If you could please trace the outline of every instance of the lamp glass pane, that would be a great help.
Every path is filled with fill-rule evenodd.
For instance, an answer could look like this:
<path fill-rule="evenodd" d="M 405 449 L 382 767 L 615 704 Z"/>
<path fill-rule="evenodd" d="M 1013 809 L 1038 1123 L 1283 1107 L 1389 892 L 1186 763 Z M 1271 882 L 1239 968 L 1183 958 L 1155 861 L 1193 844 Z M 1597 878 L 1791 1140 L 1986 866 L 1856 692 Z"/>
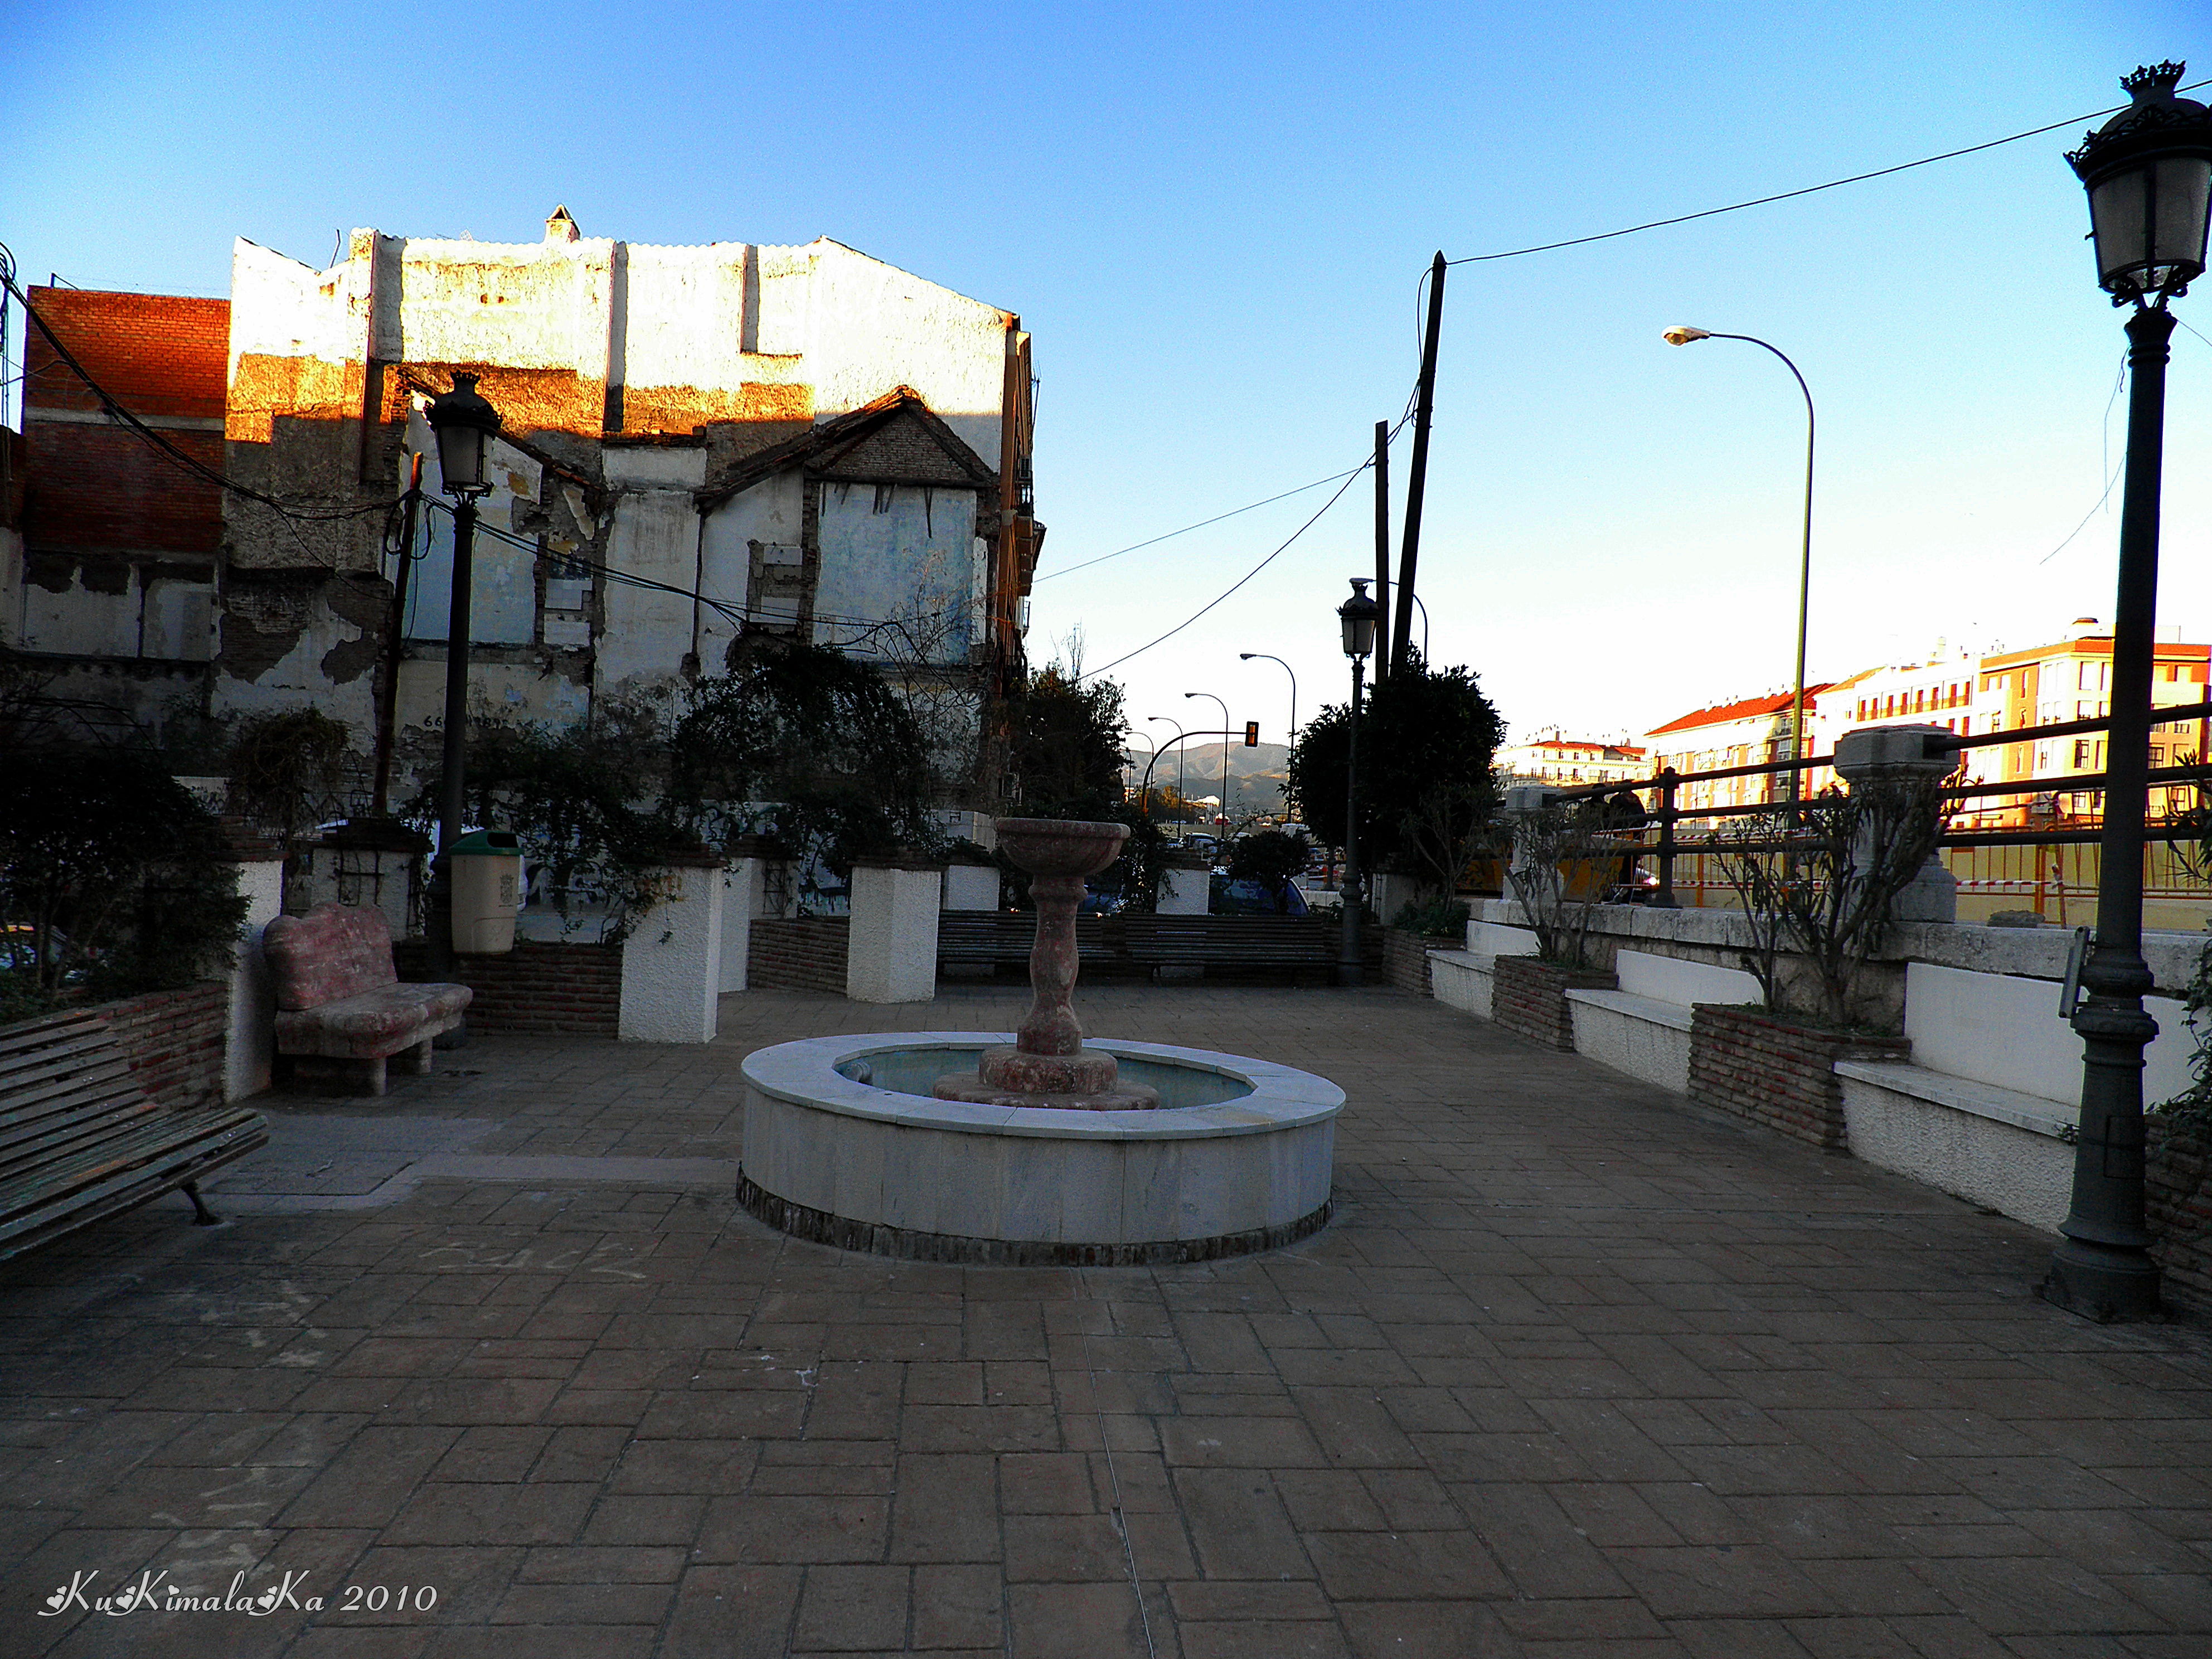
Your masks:
<path fill-rule="evenodd" d="M 2154 258 L 2160 267 L 2182 266 L 2192 276 L 2204 268 L 2209 216 L 2212 216 L 2212 158 L 2185 155 L 2164 158 L 2156 162 L 2156 198 L 2158 218 Z"/>
<path fill-rule="evenodd" d="M 473 426 L 457 422 L 436 428 L 442 482 L 447 491 L 482 488 L 486 439 L 483 432 Z"/>
<path fill-rule="evenodd" d="M 2152 175 L 2149 169 L 2129 169 L 2113 174 L 2094 185 L 2089 191 L 2094 236 L 2100 284 L 2109 289 L 2130 291 L 2137 285 L 2129 273 L 2140 270 L 2148 261 L 2148 196 Z"/>
<path fill-rule="evenodd" d="M 1348 657 L 1364 658 L 1372 653 L 1375 622 L 1370 617 L 1342 617 L 1343 648 Z"/>

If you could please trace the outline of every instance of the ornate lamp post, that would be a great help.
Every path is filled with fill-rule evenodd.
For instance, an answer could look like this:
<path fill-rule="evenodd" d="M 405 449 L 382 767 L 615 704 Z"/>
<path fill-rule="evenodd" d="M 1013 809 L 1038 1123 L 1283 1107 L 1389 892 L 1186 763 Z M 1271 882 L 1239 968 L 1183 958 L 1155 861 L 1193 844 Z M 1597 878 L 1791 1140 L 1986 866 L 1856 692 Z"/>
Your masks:
<path fill-rule="evenodd" d="M 434 971 L 449 972 L 452 956 L 452 899 L 450 849 L 460 834 L 465 811 L 465 744 L 472 578 L 472 547 L 477 500 L 489 489 L 487 465 L 490 440 L 501 429 L 498 412 L 475 391 L 477 375 L 457 372 L 453 389 L 434 399 L 426 416 L 438 442 L 443 489 L 456 501 L 448 628 L 438 848 L 433 872 L 429 949 Z"/>
<path fill-rule="evenodd" d="M 2207 219 L 2212 217 L 2212 110 L 2173 94 L 2185 66 L 2166 63 L 2137 70 L 2121 82 L 2134 100 L 2068 157 L 2088 193 L 2100 283 L 2118 306 L 2129 305 L 2130 393 L 2125 484 L 2119 542 L 2112 692 L 2096 939 L 2081 977 L 2086 996 L 2071 1018 L 2084 1042 L 2084 1078 L 2071 1204 L 2041 1295 L 2054 1304 L 2101 1322 L 2150 1316 L 2159 1310 L 2159 1278 L 2144 1222 L 2143 1050 L 2158 1030 L 2142 999 L 2154 983 L 2140 950 L 2166 368 L 2174 319 L 2167 307 L 2206 267 Z"/>
<path fill-rule="evenodd" d="M 1732 339 L 1760 346 L 1782 361 L 1799 386 L 1807 409 L 1807 434 L 1799 599 L 1790 759 L 1797 763 L 1804 758 L 1804 686 L 1814 494 L 1815 422 L 1814 404 L 1806 382 L 1792 361 L 1777 347 L 1756 337 L 1711 331 L 1686 325 L 1675 325 L 1662 331 L 1662 340 L 1677 347 L 1711 338 Z M 1793 764 L 1787 784 L 1787 799 L 1793 810 L 1801 797 L 1802 769 Z"/>
<path fill-rule="evenodd" d="M 1357 748 L 1365 663 L 1373 648 L 1380 605 L 1366 592 L 1370 579 L 1349 579 L 1353 595 L 1339 607 L 1344 652 L 1352 663 L 1352 687 L 1347 738 L 1346 812 L 1344 873 L 1340 890 L 1341 899 L 1340 943 L 1338 983 L 1355 988 L 1362 983 L 1363 971 L 1359 934 L 1364 898 L 1357 849 Z"/>

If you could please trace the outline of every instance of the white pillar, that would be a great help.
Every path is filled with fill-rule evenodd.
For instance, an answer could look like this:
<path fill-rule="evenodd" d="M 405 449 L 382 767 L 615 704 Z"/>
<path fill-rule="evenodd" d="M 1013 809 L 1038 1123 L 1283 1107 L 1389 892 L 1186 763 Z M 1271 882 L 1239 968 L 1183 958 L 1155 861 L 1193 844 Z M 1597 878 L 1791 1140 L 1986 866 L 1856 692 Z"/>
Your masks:
<path fill-rule="evenodd" d="M 262 946 L 263 932 L 268 922 L 282 912 L 284 860 L 273 848 L 239 848 L 239 893 L 250 906 L 241 927 L 237 956 L 230 975 L 228 1027 L 224 1060 L 224 1099 L 234 1102 L 267 1091 L 272 1081 L 274 996 Z"/>
<path fill-rule="evenodd" d="M 694 859 L 672 861 L 661 873 L 664 897 L 638 919 L 623 945 L 617 1036 L 626 1041 L 698 1043 L 712 1041 L 716 1033 L 725 924 L 725 878 L 721 855 L 703 853 Z"/>
<path fill-rule="evenodd" d="M 937 866 L 890 860 L 857 861 L 852 873 L 846 995 L 851 1000 L 872 1004 L 929 1000 L 934 997 L 943 871 Z"/>
<path fill-rule="evenodd" d="M 1211 866 L 1198 860 L 1171 860 L 1164 864 L 1160 872 L 1156 914 L 1184 915 L 1209 914 Z"/>
<path fill-rule="evenodd" d="M 944 872 L 943 909 L 949 911 L 995 911 L 1000 908 L 1000 873 L 995 866 L 954 863 Z"/>

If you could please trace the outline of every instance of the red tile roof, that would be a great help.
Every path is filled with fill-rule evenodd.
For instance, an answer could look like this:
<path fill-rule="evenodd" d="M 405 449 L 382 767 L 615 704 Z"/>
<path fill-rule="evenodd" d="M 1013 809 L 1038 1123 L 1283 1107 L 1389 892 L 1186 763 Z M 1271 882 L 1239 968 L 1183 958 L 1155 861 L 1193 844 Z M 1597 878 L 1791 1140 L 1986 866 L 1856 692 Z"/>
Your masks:
<path fill-rule="evenodd" d="M 1796 694 L 1790 690 L 1694 711 L 1649 732 L 1646 738 L 1656 738 L 1670 733 L 1779 713 L 1791 707 Z M 1808 709 L 1820 692 L 1832 689 L 1832 682 L 1806 685 L 1804 695 Z"/>

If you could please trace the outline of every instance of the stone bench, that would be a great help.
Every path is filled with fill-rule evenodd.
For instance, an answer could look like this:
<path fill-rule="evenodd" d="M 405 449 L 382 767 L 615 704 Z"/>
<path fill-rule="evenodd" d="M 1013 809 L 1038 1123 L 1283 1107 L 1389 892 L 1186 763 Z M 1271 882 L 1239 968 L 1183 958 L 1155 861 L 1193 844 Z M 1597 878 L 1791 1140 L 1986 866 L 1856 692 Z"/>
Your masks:
<path fill-rule="evenodd" d="M 378 1097 L 385 1091 L 387 1062 L 395 1054 L 416 1074 L 430 1073 L 433 1038 L 459 1025 L 473 993 L 462 984 L 401 983 L 397 977 L 387 924 L 381 911 L 370 908 L 325 903 L 300 916 L 279 916 L 267 924 L 263 942 L 276 987 L 275 1047 L 279 1056 L 366 1063 L 366 1093 Z"/>

